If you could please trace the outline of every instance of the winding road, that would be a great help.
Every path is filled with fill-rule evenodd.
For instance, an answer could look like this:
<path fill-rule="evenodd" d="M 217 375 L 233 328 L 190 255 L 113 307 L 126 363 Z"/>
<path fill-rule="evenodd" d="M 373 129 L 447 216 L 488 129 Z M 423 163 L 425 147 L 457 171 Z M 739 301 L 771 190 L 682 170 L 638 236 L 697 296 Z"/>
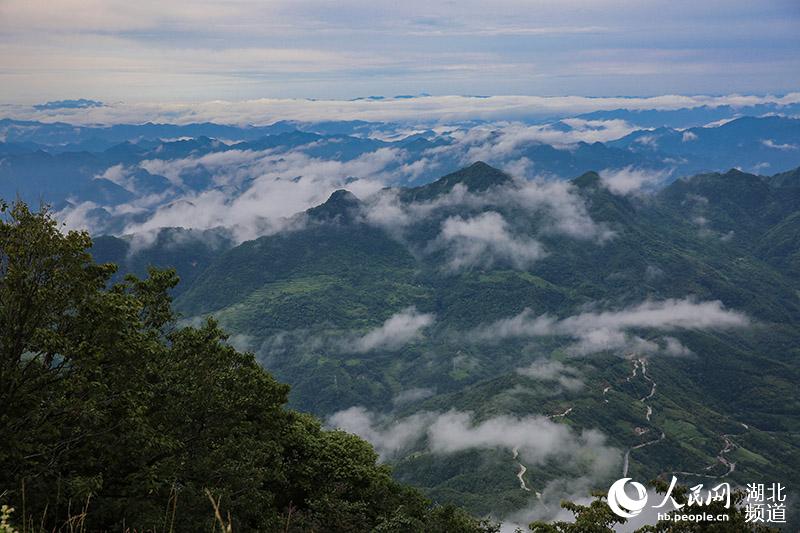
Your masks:
<path fill-rule="evenodd" d="M 513 448 L 512 452 L 513 458 L 516 462 L 518 466 L 518 471 L 516 476 L 519 481 L 520 487 L 523 490 L 530 492 L 532 491 L 525 481 L 524 476 L 527 471 L 527 467 L 519 461 L 519 446 Z M 574 409 L 574 407 L 569 407 L 562 412 L 557 414 L 547 415 L 548 419 L 562 418 L 568 416 Z M 541 494 L 537 491 L 533 491 L 537 498 L 541 499 Z"/>
<path fill-rule="evenodd" d="M 517 474 L 521 489 L 527 491 L 531 490 L 527 485 L 523 477 L 527 470 L 526 466 L 521 463 L 518 459 L 518 447 L 516 447 L 512 450 L 514 460 L 516 460 L 519 467 L 519 470 Z"/>
<path fill-rule="evenodd" d="M 681 471 L 672 472 L 676 474 L 710 478 L 724 478 L 736 470 L 736 463 L 728 459 L 725 455 L 737 447 L 736 443 L 731 440 L 734 435 L 728 434 L 722 434 L 724 444 L 723 448 L 717 453 L 715 462 L 704 469 L 709 471 L 720 463 L 727 468 L 726 472 L 720 475 Z M 656 394 L 657 384 L 647 373 L 647 360 L 642 357 L 636 357 L 633 361 L 633 368 L 631 374 L 626 378 L 626 382 L 630 382 L 636 375 L 640 368 L 642 378 L 651 384 L 649 393 L 637 401 L 646 405 L 646 420 L 650 423 L 653 412 L 652 406 L 646 403 Z M 627 477 L 631 452 L 657 443 L 665 439 L 665 433 L 661 431 L 659 438 L 630 447 L 625 453 L 623 461 L 622 477 Z M 608 392 L 610 386 L 603 388 L 603 397 Z M 750 429 L 746 424 L 740 423 L 746 429 Z M 635 357 L 634 353 L 628 355 Z"/>
<path fill-rule="evenodd" d="M 633 368 L 631 373 L 626 379 L 627 383 L 637 376 L 637 371 L 641 368 L 641 377 L 652 385 L 648 394 L 637 401 L 645 405 L 646 409 L 646 420 L 649 422 L 653 413 L 652 407 L 646 403 L 649 400 L 656 394 L 657 384 L 647 373 L 647 360 L 642 357 L 633 358 Z M 630 447 L 626 452 L 623 459 L 622 477 L 626 477 L 629 469 L 630 457 L 631 452 L 660 442 L 666 438 L 665 434 L 662 430 L 658 438 Z M 603 392 L 604 396 L 607 391 L 608 386 Z"/>
<path fill-rule="evenodd" d="M 719 464 L 721 464 L 727 468 L 727 471 L 720 475 L 714 475 L 694 472 L 678 471 L 673 473 L 678 474 L 700 477 L 713 478 L 717 479 L 726 477 L 735 471 L 736 467 L 736 463 L 727 459 L 724 454 L 728 453 L 738 446 L 731 440 L 732 434 L 723 434 L 722 437 L 724 444 L 723 448 L 717 453 L 715 462 L 705 468 L 706 471 L 710 470 Z M 748 429 L 745 424 L 741 424 Z"/>

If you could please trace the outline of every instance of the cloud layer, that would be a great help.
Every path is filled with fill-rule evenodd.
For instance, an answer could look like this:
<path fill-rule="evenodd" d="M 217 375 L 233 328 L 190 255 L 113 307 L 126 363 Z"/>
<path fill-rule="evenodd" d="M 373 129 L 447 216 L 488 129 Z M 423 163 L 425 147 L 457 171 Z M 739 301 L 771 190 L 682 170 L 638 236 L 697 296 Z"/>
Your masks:
<path fill-rule="evenodd" d="M 510 416 L 499 416 L 477 421 L 473 413 L 454 410 L 443 412 L 422 412 L 405 418 L 393 419 L 373 413 L 362 407 L 357 406 L 335 413 L 328 420 L 329 425 L 358 435 L 370 441 L 382 457 L 387 458 L 423 442 L 426 450 L 438 454 L 449 454 L 472 449 L 501 449 L 510 451 L 517 449 L 521 457 L 530 464 L 540 464 L 553 459 L 568 459 L 587 462 L 590 470 L 597 474 L 606 472 L 610 466 L 618 464 L 620 457 L 618 451 L 608 446 L 602 433 L 595 430 L 576 431 L 567 425 L 554 422 L 543 416 L 514 417 Z"/>
<path fill-rule="evenodd" d="M 354 340 L 350 344 L 351 349 L 356 352 L 367 352 L 379 349 L 395 350 L 420 337 L 423 329 L 433 324 L 436 317 L 432 314 L 418 312 L 415 307 L 410 307 L 395 314 L 388 319 L 379 327 Z"/>
<path fill-rule="evenodd" d="M 390 98 L 375 100 L 342 100 L 279 98 L 263 98 L 250 100 L 171 103 L 112 103 L 101 107 L 48 109 L 35 109 L 29 105 L 13 104 L 0 105 L 0 115 L 25 120 L 59 121 L 85 125 L 153 122 L 179 124 L 203 122 L 244 125 L 265 125 L 281 120 L 317 121 L 338 120 L 390 121 L 417 124 L 445 124 L 461 121 L 485 120 L 494 121 L 542 120 L 555 117 L 568 117 L 596 111 L 621 109 L 640 110 L 672 110 L 705 106 L 725 106 L 742 107 L 768 103 L 783 105 L 800 103 L 800 91 L 779 96 L 753 96 L 749 95 L 703 96 L 666 95 L 647 97 L 630 97 L 536 96 L 514 95 L 479 98 L 466 96 L 433 96 L 410 98 Z M 624 135 L 629 127 L 621 122 L 610 123 L 601 129 L 589 122 L 573 123 L 586 141 L 603 140 Z M 510 146 L 526 137 L 557 144 L 566 138 L 554 130 L 535 128 L 518 130 L 504 140 Z"/>
<path fill-rule="evenodd" d="M 720 301 L 698 302 L 688 298 L 657 301 L 647 301 L 621 310 L 587 312 L 561 319 L 546 315 L 535 315 L 530 308 L 513 317 L 503 319 L 477 329 L 470 334 L 474 340 L 494 342 L 511 338 L 531 338 L 547 336 L 561 336 L 576 339 L 568 349 L 578 356 L 606 350 L 623 350 L 654 353 L 663 352 L 673 355 L 683 355 L 689 352 L 675 338 L 665 337 L 661 343 L 643 339 L 627 330 L 650 329 L 659 331 L 702 330 L 747 327 L 750 323 L 748 317 L 740 312 L 725 309 Z"/>
<path fill-rule="evenodd" d="M 510 263 L 514 268 L 524 269 L 545 255 L 543 246 L 535 240 L 524 236 L 513 235 L 506 220 L 498 213 L 489 211 L 471 218 L 465 219 L 459 216 L 449 217 L 443 222 L 437 244 L 446 250 L 448 257 L 448 268 L 454 271 L 472 267 L 490 267 L 497 262 Z"/>
<path fill-rule="evenodd" d="M 552 381 L 556 382 L 562 387 L 570 391 L 576 391 L 582 388 L 584 384 L 577 369 L 566 365 L 560 361 L 541 359 L 532 363 L 526 367 L 516 369 L 517 374 L 540 381 Z"/>

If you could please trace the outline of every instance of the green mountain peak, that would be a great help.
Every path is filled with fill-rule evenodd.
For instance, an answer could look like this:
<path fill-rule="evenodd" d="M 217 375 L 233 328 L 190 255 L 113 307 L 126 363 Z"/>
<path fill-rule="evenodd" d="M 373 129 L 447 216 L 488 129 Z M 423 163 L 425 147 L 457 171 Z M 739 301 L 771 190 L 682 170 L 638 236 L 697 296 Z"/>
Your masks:
<path fill-rule="evenodd" d="M 590 171 L 585 173 L 580 176 L 573 179 L 572 183 L 581 189 L 596 187 L 600 185 L 601 179 L 598 173 L 594 171 Z"/>
<path fill-rule="evenodd" d="M 510 183 L 513 179 L 510 175 L 481 161 L 477 161 L 469 166 L 444 176 L 433 182 L 422 186 L 404 190 L 401 196 L 406 201 L 428 200 L 449 192 L 458 184 L 462 184 L 471 192 L 482 192 L 494 187 Z"/>
<path fill-rule="evenodd" d="M 349 222 L 353 221 L 355 215 L 361 205 L 361 201 L 352 193 L 344 189 L 340 189 L 333 192 L 325 203 L 315 207 L 306 210 L 306 215 L 310 218 L 319 221 L 329 221 L 336 220 Z"/>

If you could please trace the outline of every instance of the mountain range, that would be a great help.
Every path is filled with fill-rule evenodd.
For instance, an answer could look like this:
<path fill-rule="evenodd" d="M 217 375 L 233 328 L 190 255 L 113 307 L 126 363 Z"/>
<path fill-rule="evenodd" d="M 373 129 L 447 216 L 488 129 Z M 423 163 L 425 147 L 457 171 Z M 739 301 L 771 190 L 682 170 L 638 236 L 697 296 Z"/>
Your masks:
<path fill-rule="evenodd" d="M 641 128 L 611 113 L 598 118 L 574 118 L 539 124 L 481 122 L 433 127 L 351 121 L 309 123 L 283 121 L 266 126 L 236 126 L 207 123 L 181 125 L 159 124 L 88 126 L 2 119 L 0 125 L 0 198 L 19 197 L 32 204 L 49 203 L 73 226 L 90 228 L 94 233 L 128 233 L 176 225 L 175 220 L 192 220 L 192 229 L 206 230 L 221 225 L 222 211 L 241 210 L 236 204 L 251 201 L 268 206 L 276 190 L 298 183 L 297 204 L 262 209 L 241 224 L 245 226 L 276 226 L 296 211 L 318 203 L 337 188 L 376 189 L 385 186 L 412 186 L 425 184 L 477 160 L 484 160 L 518 177 L 571 178 L 595 169 L 602 174 L 638 173 L 647 185 L 667 184 L 681 176 L 736 168 L 758 174 L 774 174 L 800 166 L 800 119 L 783 116 L 743 117 L 714 124 L 677 129 L 671 126 Z M 214 216 L 198 216 L 197 210 Z"/>
<path fill-rule="evenodd" d="M 96 237 L 93 252 L 98 260 L 118 263 L 122 272 L 142 273 L 150 266 L 175 268 L 183 281 L 174 291 L 175 305 L 187 323 L 212 314 L 231 334 L 229 343 L 254 352 L 268 370 L 292 387 L 290 402 L 370 441 L 399 479 L 422 488 L 437 501 L 462 504 L 476 514 L 500 516 L 517 523 L 553 515 L 562 497 L 581 498 L 623 476 L 643 480 L 674 474 L 686 485 L 724 481 L 739 484 L 779 481 L 790 487 L 800 485 L 800 399 L 797 393 L 800 328 L 800 168 L 766 176 L 735 169 L 661 181 L 648 192 L 628 185 L 630 176 L 586 171 L 570 179 L 526 180 L 479 161 L 428 183 L 388 186 L 360 195 L 341 187 L 320 204 L 285 217 L 281 227 L 246 240 L 229 228 L 162 228 L 143 234 Z M 740 146 L 735 139 L 769 137 L 775 145 L 797 142 L 797 120 L 770 118 L 737 120 L 716 128 L 668 129 L 634 133 L 602 146 L 588 144 L 575 150 L 621 151 L 633 157 L 651 157 L 654 152 L 715 162 L 721 145 L 748 161 L 758 160 L 766 145 Z M 30 152 L 13 158 L 76 156 Z M 341 137 L 345 146 L 379 141 Z M 422 136 L 406 144 L 447 142 Z M 159 143 L 160 150 L 181 150 L 178 143 Z M 213 141 L 195 139 L 187 153 Z"/>

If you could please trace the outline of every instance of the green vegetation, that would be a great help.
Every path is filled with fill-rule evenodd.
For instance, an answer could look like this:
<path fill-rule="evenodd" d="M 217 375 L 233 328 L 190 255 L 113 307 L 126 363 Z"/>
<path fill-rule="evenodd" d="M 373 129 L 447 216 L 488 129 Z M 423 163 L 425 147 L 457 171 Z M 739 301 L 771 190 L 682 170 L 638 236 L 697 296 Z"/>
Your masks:
<path fill-rule="evenodd" d="M 62 233 L 47 211 L 35 213 L 19 203 L 1 208 L 0 233 L 0 502 L 4 505 L 0 519 L 1 531 L 208 531 L 220 527 L 228 531 L 492 531 L 494 526 L 478 521 L 455 507 L 434 505 L 417 491 L 394 481 L 369 444 L 351 434 L 324 430 L 315 418 L 285 408 L 289 387 L 277 382 L 251 355 L 233 349 L 213 318 L 196 327 L 177 327 L 169 293 L 178 281 L 173 271 L 151 269 L 146 280 L 127 275 L 124 280 L 110 284 L 115 266 L 95 263 L 89 253 L 90 236 L 79 232 Z M 291 285 L 286 291 L 302 294 L 326 282 L 316 278 L 304 285 Z"/>
<path fill-rule="evenodd" d="M 553 232 L 551 212 L 516 206 L 498 191 L 510 183 L 507 175 L 478 164 L 428 185 L 397 191 L 399 206 L 436 201 L 459 186 L 488 196 L 490 205 L 446 203 L 400 228 L 381 229 L 356 216 L 363 207 L 352 195 L 340 194 L 308 214 L 308 224 L 218 251 L 175 299 L 175 308 L 188 323 L 214 316 L 280 381 L 292 384 L 288 405 L 321 417 L 358 405 L 392 420 L 422 412 L 470 411 L 478 422 L 500 415 L 520 417 L 572 412 L 555 420 L 577 431 L 597 428 L 620 453 L 664 434 L 664 438 L 630 453 L 629 476 L 642 481 L 681 471 L 681 483 L 703 482 L 703 475 L 722 476 L 733 483 L 776 482 L 800 488 L 800 366 L 800 284 L 797 230 L 800 213 L 800 177 L 796 171 L 768 178 L 734 171 L 678 180 L 651 197 L 613 195 L 593 172 L 574 179 L 571 191 L 582 200 L 592 220 L 615 234 L 603 242 Z M 647 406 L 639 400 L 650 393 L 650 383 L 640 377 L 629 380 L 633 362 L 623 350 L 607 350 L 584 357 L 570 357 L 568 346 L 574 339 L 555 336 L 477 343 L 464 333 L 529 309 L 534 316 L 569 317 L 589 309 L 612 310 L 670 298 L 716 301 L 751 318 L 751 326 L 714 331 L 688 327 L 667 332 L 645 327 L 633 333 L 652 343 L 669 334 L 692 352 L 681 356 L 648 354 L 647 374 L 659 384 Z M 395 479 L 418 487 L 437 502 L 459 504 L 480 517 L 491 511 L 502 515 L 537 504 L 535 494 L 521 489 L 510 450 L 490 448 L 435 455 L 423 438 L 389 458 Z M 549 254 L 523 268 L 502 260 L 453 272 L 445 268 L 447 252 L 434 246 L 444 220 L 452 216 L 473 217 L 489 209 L 502 215 L 511 234 L 538 239 Z M 381 327 L 387 319 L 410 306 L 437 319 L 406 345 L 353 353 L 346 341 Z M 558 360 L 576 371 L 584 385 L 572 390 L 519 374 L 516 369 L 540 360 Z M 527 465 L 526 482 L 536 490 L 580 474 L 573 465 L 548 460 Z M 621 464 L 582 490 L 605 489 L 621 474 Z M 733 447 L 724 455 L 737 466 L 732 472 L 717 458 L 729 439 Z M 164 253 L 160 266 L 173 266 L 165 247 L 157 245 L 148 254 Z M 397 401 L 409 389 L 427 392 L 409 401 Z M 93 251 L 99 260 L 107 260 L 106 243 Z"/>

